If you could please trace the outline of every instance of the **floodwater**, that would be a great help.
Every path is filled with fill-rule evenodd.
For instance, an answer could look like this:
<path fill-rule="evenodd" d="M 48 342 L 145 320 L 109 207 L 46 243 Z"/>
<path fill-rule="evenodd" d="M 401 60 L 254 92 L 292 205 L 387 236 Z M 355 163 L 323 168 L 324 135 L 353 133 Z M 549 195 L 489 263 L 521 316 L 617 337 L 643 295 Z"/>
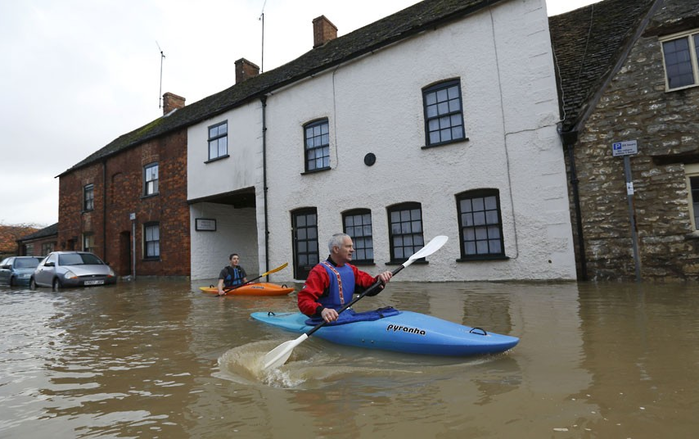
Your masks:
<path fill-rule="evenodd" d="M 697 285 L 534 283 L 392 283 L 378 296 L 364 298 L 354 306 L 359 311 L 385 306 L 421 312 L 489 331 L 521 337 L 519 345 L 503 355 L 467 358 L 442 358 L 400 354 L 337 346 L 313 337 L 298 346 L 285 366 L 267 373 L 261 371 L 261 357 L 280 343 L 298 337 L 249 319 L 252 311 L 294 311 L 294 297 L 218 297 L 198 292 L 207 282 L 141 279 L 113 286 L 59 291 L 0 287 L 0 438 L 75 438 L 98 437 L 129 438 L 541 438 L 699 438 L 699 290 Z"/>

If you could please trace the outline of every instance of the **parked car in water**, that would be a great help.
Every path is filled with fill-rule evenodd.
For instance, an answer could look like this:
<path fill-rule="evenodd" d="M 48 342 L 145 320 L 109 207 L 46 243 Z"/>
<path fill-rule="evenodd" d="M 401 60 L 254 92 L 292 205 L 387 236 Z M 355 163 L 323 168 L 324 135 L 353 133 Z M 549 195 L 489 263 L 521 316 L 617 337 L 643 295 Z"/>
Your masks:
<path fill-rule="evenodd" d="M 42 261 L 43 257 L 35 256 L 13 256 L 5 259 L 0 262 L 0 284 L 8 284 L 9 286 L 22 285 L 28 285 L 31 277 L 39 263 Z"/>
<path fill-rule="evenodd" d="M 44 286 L 51 287 L 55 290 L 65 287 L 102 285 L 109 284 L 115 284 L 117 280 L 114 271 L 96 255 L 90 252 L 72 251 L 57 251 L 51 253 L 38 265 L 30 279 L 30 287 Z"/>

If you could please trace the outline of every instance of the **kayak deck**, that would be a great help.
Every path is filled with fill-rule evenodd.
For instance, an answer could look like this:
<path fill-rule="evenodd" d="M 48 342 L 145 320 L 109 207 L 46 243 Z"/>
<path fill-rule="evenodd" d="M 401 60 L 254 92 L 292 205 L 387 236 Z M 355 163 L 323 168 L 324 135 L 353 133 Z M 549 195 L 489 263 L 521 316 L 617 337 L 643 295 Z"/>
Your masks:
<path fill-rule="evenodd" d="M 263 282 L 259 283 L 251 283 L 231 290 L 226 293 L 227 296 L 240 295 L 263 296 L 274 296 L 287 295 L 295 290 L 294 288 L 276 284 Z M 208 287 L 198 287 L 202 292 L 212 294 L 218 294 L 218 290 L 216 286 L 210 286 Z"/>
<path fill-rule="evenodd" d="M 338 325 L 327 324 L 314 333 L 314 336 L 339 344 L 352 346 L 417 354 L 444 356 L 464 356 L 499 353 L 509 350 L 518 344 L 519 338 L 488 332 L 480 328 L 473 328 L 423 314 L 407 311 L 399 311 L 396 315 L 388 316 L 377 320 L 361 321 Z M 314 327 L 306 324 L 308 317 L 300 313 L 280 313 L 256 312 L 250 315 L 255 320 L 296 333 L 305 333 Z"/>

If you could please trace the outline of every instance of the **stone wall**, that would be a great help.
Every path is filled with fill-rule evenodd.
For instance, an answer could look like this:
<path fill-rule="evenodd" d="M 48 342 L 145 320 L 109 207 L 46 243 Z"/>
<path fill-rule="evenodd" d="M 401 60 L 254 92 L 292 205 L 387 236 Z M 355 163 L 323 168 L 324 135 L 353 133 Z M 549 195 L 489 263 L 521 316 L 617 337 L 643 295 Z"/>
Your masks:
<path fill-rule="evenodd" d="M 580 133 L 575 149 L 575 160 L 578 173 L 588 278 L 593 280 L 608 279 L 635 279 L 635 273 L 629 212 L 626 190 L 623 158 L 612 156 L 612 142 L 637 140 L 639 153 L 629 157 L 635 193 L 633 201 L 641 266 L 641 278 L 649 280 L 699 280 L 699 237 L 692 229 L 684 164 L 699 162 L 699 87 L 666 92 L 662 53 L 657 30 L 660 24 L 656 20 L 636 43 L 624 65 L 615 76 Z M 662 11 L 663 17 L 673 17 L 672 9 L 678 2 L 666 2 Z"/>

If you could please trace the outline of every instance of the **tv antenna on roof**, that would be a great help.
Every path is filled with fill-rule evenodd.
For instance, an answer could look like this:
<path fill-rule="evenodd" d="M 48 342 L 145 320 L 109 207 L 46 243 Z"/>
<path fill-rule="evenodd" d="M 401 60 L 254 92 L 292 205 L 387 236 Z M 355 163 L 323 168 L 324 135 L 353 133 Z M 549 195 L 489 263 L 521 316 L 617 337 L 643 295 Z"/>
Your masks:
<path fill-rule="evenodd" d="M 156 39 L 156 45 L 157 45 L 161 55 L 160 70 L 160 79 L 159 100 L 159 108 L 162 108 L 162 81 L 163 61 L 165 57 L 165 56 Z"/>
<path fill-rule="evenodd" d="M 263 4 L 262 11 L 260 17 L 257 19 L 260 20 L 262 24 L 262 32 L 261 57 L 261 64 L 260 73 L 264 72 L 264 9 L 266 5 L 266 0 L 265 0 Z"/>

